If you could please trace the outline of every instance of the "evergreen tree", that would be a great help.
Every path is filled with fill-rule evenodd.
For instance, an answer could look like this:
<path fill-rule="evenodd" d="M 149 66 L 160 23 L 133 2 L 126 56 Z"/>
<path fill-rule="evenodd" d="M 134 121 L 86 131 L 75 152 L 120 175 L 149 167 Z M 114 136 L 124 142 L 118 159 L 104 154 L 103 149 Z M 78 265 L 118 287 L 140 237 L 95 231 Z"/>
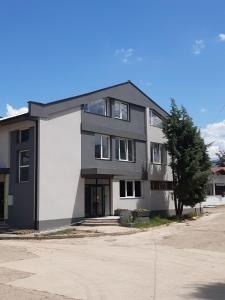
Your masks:
<path fill-rule="evenodd" d="M 194 207 L 197 203 L 201 203 L 204 199 L 206 195 L 206 184 L 208 179 L 210 166 L 211 166 L 209 157 L 207 151 L 207 146 L 202 138 L 201 138 L 199 129 L 194 124 L 184 107 L 178 108 L 173 98 L 171 101 L 171 106 L 170 117 L 167 118 L 164 123 L 163 130 L 165 137 L 167 138 L 166 147 L 171 158 L 170 165 L 172 169 L 174 185 L 174 199 L 176 214 L 180 218 L 182 214 L 184 205 Z"/>

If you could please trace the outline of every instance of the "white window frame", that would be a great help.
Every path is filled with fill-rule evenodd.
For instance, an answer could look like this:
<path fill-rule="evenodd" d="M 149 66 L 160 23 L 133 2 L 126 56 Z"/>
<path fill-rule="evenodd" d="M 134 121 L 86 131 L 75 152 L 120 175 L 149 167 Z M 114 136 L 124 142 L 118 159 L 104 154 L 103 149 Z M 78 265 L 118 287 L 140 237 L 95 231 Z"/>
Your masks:
<path fill-rule="evenodd" d="M 150 120 L 149 124 L 152 126 L 162 129 L 162 126 L 158 126 L 154 124 L 153 123 L 153 115 L 156 115 L 163 123 L 163 119 L 153 110 L 149 110 L 149 122 Z"/>
<path fill-rule="evenodd" d="M 120 181 L 125 181 L 125 197 L 122 197 L 120 196 L 121 199 L 125 199 L 130 198 L 139 199 L 143 197 L 142 194 L 143 196 L 143 181 L 139 180 L 122 180 Z M 136 195 L 135 197 L 135 183 L 136 181 L 140 182 L 141 192 L 141 196 L 137 197 Z M 127 196 L 127 182 L 132 182 L 133 194 L 133 196 Z M 119 192 L 120 194 L 120 190 L 119 188 Z"/>
<path fill-rule="evenodd" d="M 152 161 L 150 161 L 154 164 L 158 164 L 162 165 L 163 163 L 163 144 L 159 143 L 151 142 L 150 149 L 151 153 L 150 151 L 150 159 L 152 156 Z M 155 161 L 154 156 L 154 145 L 159 145 L 159 151 L 160 153 L 159 152 L 160 161 Z"/>
<path fill-rule="evenodd" d="M 129 104 L 127 103 L 123 103 L 125 102 L 115 100 L 114 103 L 114 107 L 115 105 L 115 104 L 119 104 L 120 117 L 119 115 L 119 117 L 114 115 L 114 119 L 115 118 L 120 120 L 129 121 Z M 121 104 L 126 105 L 127 107 L 127 119 L 125 119 L 122 117 L 122 113 Z"/>
<path fill-rule="evenodd" d="M 104 160 L 110 160 L 111 154 L 110 144 L 111 144 L 110 140 L 110 136 L 106 135 L 97 134 L 94 136 L 100 136 L 101 138 L 101 142 L 100 153 L 101 157 L 99 158 L 95 157 L 95 159 Z M 103 157 L 103 146 L 102 139 L 103 137 L 107 137 L 108 139 L 108 155 L 107 159 L 106 157 Z"/>
<path fill-rule="evenodd" d="M 18 180 L 20 184 L 21 183 L 29 182 L 29 179 L 25 181 L 21 181 L 21 168 L 29 168 L 30 166 L 30 164 L 25 165 L 21 165 L 21 153 L 27 152 L 31 152 L 28 150 L 23 150 L 19 151 L 19 162 L 18 164 L 19 170 L 18 174 L 19 176 Z"/>
<path fill-rule="evenodd" d="M 119 161 L 134 162 L 134 140 L 130 139 L 122 138 L 115 138 L 119 141 L 118 146 L 119 144 L 119 157 L 118 159 Z M 120 144 L 120 141 L 123 140 L 125 141 L 126 158 L 126 159 L 121 159 Z M 130 158 L 129 157 L 128 148 L 128 141 L 131 141 L 132 143 L 132 151 L 133 155 L 132 160 L 127 159 Z"/>

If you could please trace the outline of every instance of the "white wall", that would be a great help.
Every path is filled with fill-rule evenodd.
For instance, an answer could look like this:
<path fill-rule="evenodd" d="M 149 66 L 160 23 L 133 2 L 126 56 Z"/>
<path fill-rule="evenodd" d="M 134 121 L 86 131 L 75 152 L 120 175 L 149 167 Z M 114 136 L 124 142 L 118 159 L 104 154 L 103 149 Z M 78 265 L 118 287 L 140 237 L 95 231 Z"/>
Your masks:
<path fill-rule="evenodd" d="M 173 180 L 171 168 L 168 166 L 170 159 L 168 153 L 166 158 L 167 164 L 165 165 L 153 164 L 151 163 L 150 148 L 150 142 L 160 143 L 164 144 L 166 140 L 162 131 L 160 128 L 150 125 L 149 114 L 149 108 L 146 109 L 147 133 L 147 148 L 148 170 L 148 177 L 149 181 L 153 180 L 160 181 L 171 181 Z M 149 182 L 149 205 L 151 210 L 174 210 L 174 202 L 172 196 L 171 191 L 163 191 L 151 190 L 151 186 Z"/>
<path fill-rule="evenodd" d="M 81 134 L 80 130 L 81 120 L 81 113 L 80 108 L 75 111 L 65 114 L 49 119 L 40 119 L 39 138 L 39 184 L 38 188 L 39 208 L 39 221 L 48 220 L 80 217 L 84 217 L 84 179 L 80 177 L 81 161 Z"/>
<path fill-rule="evenodd" d="M 133 210 L 139 208 L 149 208 L 150 201 L 149 203 L 148 199 L 148 194 L 147 196 L 149 182 L 147 181 L 142 181 L 142 197 L 138 198 L 130 198 L 124 199 L 126 198 L 120 198 L 120 184 L 119 180 L 112 180 L 111 185 L 111 189 L 112 209 L 112 213 L 114 213 L 115 209 L 126 209 Z"/>

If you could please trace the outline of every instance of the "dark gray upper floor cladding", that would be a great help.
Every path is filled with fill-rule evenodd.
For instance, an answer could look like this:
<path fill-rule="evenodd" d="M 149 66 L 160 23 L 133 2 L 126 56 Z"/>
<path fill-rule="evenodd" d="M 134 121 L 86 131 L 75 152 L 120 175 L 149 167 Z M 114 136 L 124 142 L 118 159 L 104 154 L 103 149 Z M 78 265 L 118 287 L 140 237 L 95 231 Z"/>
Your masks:
<path fill-rule="evenodd" d="M 146 151 L 146 141 L 134 140 L 134 157 L 133 161 L 119 161 L 116 155 L 116 146 L 115 144 L 118 137 L 114 136 L 110 136 L 110 156 L 108 160 L 104 159 L 96 159 L 95 154 L 95 132 L 86 132 L 82 131 L 81 140 L 82 153 L 81 154 L 81 171 L 82 175 L 123 175 L 132 176 L 139 179 L 145 179 L 146 175 L 146 162 L 147 158 Z"/>
<path fill-rule="evenodd" d="M 123 101 L 136 105 L 144 107 L 149 107 L 155 110 L 161 115 L 165 117 L 169 114 L 161 108 L 161 107 L 145 94 L 137 87 L 130 81 L 116 85 L 74 97 L 69 98 L 56 101 L 45 104 L 37 102 L 29 101 L 29 113 L 31 117 L 41 117 L 46 118 L 51 116 L 60 112 L 71 110 L 83 104 L 89 103 L 95 100 L 108 97 L 113 99 L 117 99 Z"/>
<path fill-rule="evenodd" d="M 131 104 L 127 104 L 129 105 L 129 120 L 125 121 L 126 120 L 121 120 L 113 117 L 113 112 L 110 113 L 109 116 L 104 116 L 86 112 L 82 109 L 81 122 L 81 129 L 87 131 L 95 132 L 109 135 L 113 135 L 123 137 L 142 140 L 146 140 L 145 116 L 145 109 L 144 107 Z M 113 99 L 110 99 L 110 106 L 113 107 Z"/>
<path fill-rule="evenodd" d="M 29 127 L 29 140 L 23 143 L 18 142 L 18 130 L 12 131 L 10 135 L 10 162 L 9 191 L 9 195 L 13 195 L 13 205 L 9 205 L 8 212 L 8 221 L 11 226 L 17 228 L 33 228 L 34 226 L 35 214 L 34 216 L 35 206 L 35 169 L 36 165 L 35 160 L 35 140 L 36 138 L 35 127 Z M 19 154 L 23 151 L 29 151 L 29 177 L 28 181 L 23 182 L 19 182 L 19 167 L 20 161 Z"/>

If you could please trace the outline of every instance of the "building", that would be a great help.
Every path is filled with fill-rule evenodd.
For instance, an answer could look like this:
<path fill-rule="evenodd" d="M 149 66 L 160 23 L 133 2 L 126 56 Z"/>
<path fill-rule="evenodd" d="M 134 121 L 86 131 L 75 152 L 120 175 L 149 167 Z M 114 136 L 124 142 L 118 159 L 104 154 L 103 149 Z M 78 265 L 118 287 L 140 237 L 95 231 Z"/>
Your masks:
<path fill-rule="evenodd" d="M 28 102 L 28 113 L 13 117 L 0 119 L 0 215 L 13 227 L 43 229 L 68 225 L 86 217 L 92 217 L 113 215 L 116 208 L 148 208 L 159 213 L 173 213 L 174 209 L 172 197 L 172 173 L 168 164 L 169 158 L 164 145 L 165 140 L 162 131 L 162 119 L 169 115 L 164 110 L 137 87 L 131 81 L 123 83 L 82 95 L 45 104 L 32 101 Z"/>
<path fill-rule="evenodd" d="M 212 206 L 210 205 L 216 206 L 221 205 L 225 205 L 225 167 L 214 167 L 212 168 L 211 169 L 211 174 L 209 177 L 207 189 L 207 194 L 206 201 L 202 204 L 205 206 Z"/>

